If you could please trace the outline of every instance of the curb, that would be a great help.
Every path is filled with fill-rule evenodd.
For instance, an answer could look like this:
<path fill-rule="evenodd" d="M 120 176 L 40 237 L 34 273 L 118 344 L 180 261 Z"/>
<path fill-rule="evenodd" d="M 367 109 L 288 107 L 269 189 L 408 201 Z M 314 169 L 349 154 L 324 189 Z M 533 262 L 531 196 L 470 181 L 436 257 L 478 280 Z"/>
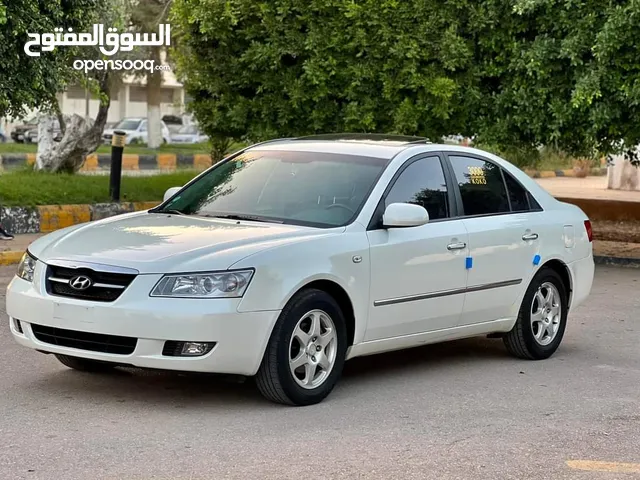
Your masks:
<path fill-rule="evenodd" d="M 572 204 L 578 206 L 591 220 L 616 221 L 640 221 L 640 202 L 617 200 L 576 198 L 570 197 L 554 196 L 559 201 Z"/>
<path fill-rule="evenodd" d="M 597 265 L 602 265 L 615 266 L 635 268 L 640 268 L 640 258 L 626 258 L 622 257 L 600 256 L 594 256 L 594 263 Z"/>
<path fill-rule="evenodd" d="M 210 154 L 177 154 L 165 153 L 153 155 L 147 154 L 130 154 L 124 153 L 122 170 L 151 170 L 174 171 L 180 168 L 186 168 L 200 170 L 205 170 L 213 164 Z M 34 165 L 36 156 L 33 152 L 25 154 L 0 154 L 0 171 L 14 169 L 26 165 Z M 84 164 L 80 172 L 107 170 L 110 168 L 111 158 L 110 154 L 91 154 L 86 157 Z M 533 178 L 576 177 L 574 169 L 548 170 L 541 171 L 524 169 L 526 173 Z M 600 168 L 592 168 L 589 175 L 594 176 L 607 176 L 607 167 Z"/>
<path fill-rule="evenodd" d="M 123 158 L 122 170 L 151 170 L 174 171 L 180 168 L 202 170 L 209 168 L 213 163 L 210 154 L 178 154 L 164 153 L 155 155 L 135 154 L 124 153 Z M 27 165 L 34 165 L 37 154 L 28 153 L 26 154 L 0 154 L 0 171 L 12 170 Z M 91 154 L 86 157 L 81 172 L 106 170 L 110 170 L 111 154 Z"/>
<path fill-rule="evenodd" d="M 525 168 L 526 173 L 533 178 L 543 178 L 566 177 L 576 177 L 575 171 L 572 169 L 568 169 L 548 171 L 526 170 Z M 601 168 L 592 168 L 589 173 L 589 176 L 603 176 L 607 175 L 607 170 L 606 166 Z"/>
<path fill-rule="evenodd" d="M 157 202 L 135 202 L 65 205 L 46 205 L 34 207 L 0 207 L 0 218 L 5 228 L 14 234 L 48 233 L 63 228 L 78 224 L 101 219 L 125 213 L 147 210 L 161 203 Z"/>
<path fill-rule="evenodd" d="M 6 266 L 19 263 L 24 253 L 23 251 L 15 251 L 9 250 L 0 252 L 0 266 Z"/>

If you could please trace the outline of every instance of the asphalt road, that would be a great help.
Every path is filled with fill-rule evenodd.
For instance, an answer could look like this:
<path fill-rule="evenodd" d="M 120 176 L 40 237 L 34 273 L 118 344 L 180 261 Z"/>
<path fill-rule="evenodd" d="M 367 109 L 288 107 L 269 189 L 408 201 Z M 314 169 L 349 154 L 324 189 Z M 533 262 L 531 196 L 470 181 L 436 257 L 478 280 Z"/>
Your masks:
<path fill-rule="evenodd" d="M 53 358 L 18 346 L 10 337 L 1 298 L 0 359 L 0 479 L 84 480 L 211 479 L 225 478 L 286 479 L 374 478 L 459 479 L 640 479 L 640 269 L 598 268 L 591 299 L 571 315 L 565 340 L 555 356 L 543 362 L 518 361 L 507 356 L 500 340 L 472 339 L 350 361 L 341 382 L 324 404 L 303 408 L 280 407 L 263 401 L 251 383 L 238 384 L 207 376 L 154 373 L 129 370 L 107 375 L 84 374 L 66 369 Z M 14 268 L 0 268 L 2 296 Z"/>

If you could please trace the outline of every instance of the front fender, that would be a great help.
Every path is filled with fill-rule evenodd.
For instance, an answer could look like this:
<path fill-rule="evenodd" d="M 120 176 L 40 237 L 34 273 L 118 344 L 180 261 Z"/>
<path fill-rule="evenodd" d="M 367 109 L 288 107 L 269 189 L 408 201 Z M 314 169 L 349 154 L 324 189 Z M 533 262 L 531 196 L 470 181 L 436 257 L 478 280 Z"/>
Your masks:
<path fill-rule="evenodd" d="M 355 319 L 354 343 L 358 343 L 364 336 L 368 311 L 370 274 L 369 245 L 364 230 L 353 232 L 346 232 L 340 235 L 303 239 L 294 243 L 259 252 L 243 259 L 233 265 L 232 269 L 255 268 L 255 274 L 238 308 L 239 312 L 246 312 L 283 309 L 289 300 L 306 285 L 318 280 L 331 281 L 340 286 L 348 295 L 353 307 Z M 354 256 L 359 256 L 363 259 L 356 263 Z"/>

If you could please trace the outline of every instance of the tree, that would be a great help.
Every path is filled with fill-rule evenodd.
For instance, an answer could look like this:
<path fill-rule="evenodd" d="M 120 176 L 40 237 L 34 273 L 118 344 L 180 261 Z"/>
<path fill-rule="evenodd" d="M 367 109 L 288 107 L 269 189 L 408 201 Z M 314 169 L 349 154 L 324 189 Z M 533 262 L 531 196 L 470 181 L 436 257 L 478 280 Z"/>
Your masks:
<path fill-rule="evenodd" d="M 119 85 L 121 72 L 108 69 L 95 69 L 84 72 L 73 70 L 74 74 L 68 79 L 82 84 L 99 98 L 100 104 L 95 120 L 76 114 L 69 117 L 62 115 L 57 99 L 53 99 L 47 113 L 41 117 L 39 127 L 39 139 L 35 168 L 40 170 L 74 172 L 81 168 L 87 155 L 93 153 L 101 143 L 102 135 L 107 118 L 110 105 L 112 88 Z M 105 24 L 107 28 L 112 26 L 122 30 L 128 25 L 124 0 L 110 0 L 99 5 L 86 16 L 96 22 Z M 98 47 L 84 47 L 73 52 L 75 57 L 69 57 L 68 62 L 105 60 L 105 56 Z M 63 134 L 62 139 L 57 142 L 53 139 L 54 125 L 56 117 Z M 115 60 L 124 56 L 121 52 L 108 59 Z"/>
<path fill-rule="evenodd" d="M 224 143 L 227 138 L 257 140 L 274 137 L 340 131 L 372 132 L 376 131 L 426 135 L 434 138 L 464 129 L 468 85 L 474 78 L 468 74 L 473 52 L 451 24 L 459 13 L 453 2 L 421 2 L 419 9 L 414 2 L 393 0 L 352 2 L 285 0 L 259 3 L 251 0 L 176 0 L 171 21 L 178 33 L 181 49 L 176 51 L 179 73 L 183 76 L 195 116 L 214 142 Z"/>
<path fill-rule="evenodd" d="M 0 116 L 23 117 L 27 109 L 52 107 L 55 103 L 56 95 L 74 74 L 69 62 L 73 51 L 56 49 L 36 57 L 28 57 L 24 51 L 24 45 L 28 40 L 27 33 L 38 33 L 53 32 L 55 28 L 62 26 L 71 27 L 77 32 L 91 22 L 91 14 L 99 4 L 99 0 L 74 0 L 42 2 L 35 2 L 31 0 L 0 0 Z"/>
<path fill-rule="evenodd" d="M 640 4 L 634 1 L 614 1 L 584 0 L 576 3 L 556 0 L 521 0 L 510 2 L 495 1 L 471 2 L 461 13 L 459 21 L 464 25 L 470 42 L 474 45 L 474 63 L 477 67 L 479 103 L 474 108 L 476 121 L 472 128 L 482 139 L 506 149 L 517 147 L 532 150 L 542 145 L 552 145 L 575 157 L 597 158 L 603 155 L 624 151 L 630 153 L 640 141 L 640 124 L 635 120 L 640 112 L 640 61 L 635 53 L 639 32 Z"/>
<path fill-rule="evenodd" d="M 182 41 L 177 64 L 185 80 L 193 112 L 214 142 L 228 138 L 256 140 L 273 137 L 339 131 L 393 132 L 424 135 L 435 140 L 442 135 L 460 133 L 503 151 L 531 158 L 540 146 L 552 145 L 576 157 L 593 157 L 624 151 L 631 155 L 640 140 L 640 125 L 635 121 L 640 108 L 640 62 L 636 54 L 640 31 L 640 3 L 634 1 L 496 0 L 355 0 L 351 2 L 286 0 L 255 2 L 251 0 L 176 0 L 172 20 Z"/>
<path fill-rule="evenodd" d="M 148 136 L 147 145 L 152 148 L 158 148 L 163 142 L 160 105 L 161 101 L 162 70 L 156 70 L 146 74 L 147 112 Z M 134 29 L 143 33 L 156 31 L 161 23 L 166 23 L 172 0 L 131 0 L 130 6 L 131 12 L 131 19 Z M 142 51 L 153 61 L 155 65 L 160 65 L 162 61 L 163 47 L 159 46 L 150 46 Z"/>

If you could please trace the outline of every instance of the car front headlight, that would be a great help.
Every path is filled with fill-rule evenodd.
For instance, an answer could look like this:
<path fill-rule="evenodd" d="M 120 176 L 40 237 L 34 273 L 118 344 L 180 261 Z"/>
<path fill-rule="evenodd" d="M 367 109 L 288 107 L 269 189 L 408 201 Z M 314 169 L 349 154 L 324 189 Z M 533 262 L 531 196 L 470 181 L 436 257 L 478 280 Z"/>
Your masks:
<path fill-rule="evenodd" d="M 34 273 L 37 260 L 27 251 L 23 256 L 19 263 L 18 267 L 17 276 L 29 282 L 32 282 L 34 278 Z"/>
<path fill-rule="evenodd" d="M 235 298 L 243 296 L 253 275 L 254 270 L 237 270 L 235 271 L 227 271 L 181 274 L 173 274 L 165 275 L 156 285 L 151 292 L 152 297 L 208 298 Z"/>

